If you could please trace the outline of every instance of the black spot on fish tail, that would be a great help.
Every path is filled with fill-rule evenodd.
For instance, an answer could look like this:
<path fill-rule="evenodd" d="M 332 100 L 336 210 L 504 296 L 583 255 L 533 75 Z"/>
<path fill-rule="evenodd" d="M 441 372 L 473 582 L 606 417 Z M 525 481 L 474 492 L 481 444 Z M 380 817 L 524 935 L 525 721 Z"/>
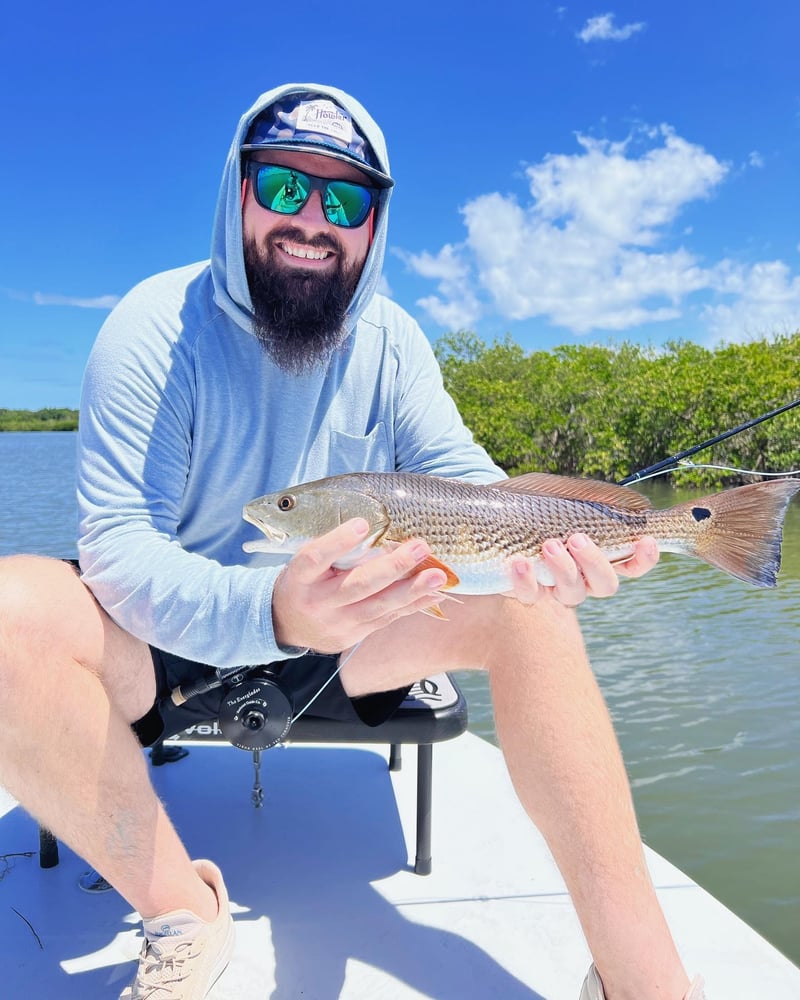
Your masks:
<path fill-rule="evenodd" d="M 793 495 L 800 490 L 800 480 L 787 478 L 750 484 L 705 497 L 684 506 L 696 521 L 708 522 L 697 535 L 692 553 L 734 577 L 758 587 L 775 587 L 781 562 L 782 527 L 787 506 Z"/>

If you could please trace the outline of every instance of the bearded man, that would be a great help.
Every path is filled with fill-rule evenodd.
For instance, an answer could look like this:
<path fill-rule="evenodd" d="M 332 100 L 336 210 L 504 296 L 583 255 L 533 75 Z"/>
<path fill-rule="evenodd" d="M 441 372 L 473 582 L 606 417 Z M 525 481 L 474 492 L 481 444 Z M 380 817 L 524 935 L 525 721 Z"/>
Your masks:
<path fill-rule="evenodd" d="M 177 706 L 169 694 L 212 666 L 280 663 L 297 705 L 318 693 L 314 714 L 378 724 L 393 712 L 414 680 L 443 670 L 484 669 L 490 674 L 498 736 L 521 801 L 547 840 L 571 893 L 594 959 L 581 996 L 597 1000 L 678 1000 L 702 996 L 699 981 L 690 988 L 647 874 L 624 768 L 611 725 L 584 650 L 574 608 L 588 596 L 611 597 L 618 585 L 617 571 L 585 535 L 545 543 L 543 556 L 555 584 L 542 588 L 525 558 L 510 563 L 508 596 L 472 597 L 450 607 L 447 623 L 416 613 L 435 604 L 446 575 L 425 565 L 429 546 L 416 538 L 345 572 L 333 566 L 366 537 L 367 523 L 357 518 L 308 543 L 282 568 L 242 549 L 255 532 L 240 516 L 244 502 L 286 486 L 351 471 L 407 471 L 487 483 L 504 476 L 469 433 L 445 390 L 430 345 L 412 317 L 377 292 L 385 249 L 392 180 L 383 135 L 360 103 L 333 87 L 286 85 L 262 95 L 240 120 L 228 155 L 215 219 L 211 260 L 151 277 L 129 292 L 105 322 L 88 361 L 80 406 L 79 565 L 19 555 L 1 563 L 0 783 L 109 881 L 143 917 L 144 941 L 138 970 L 121 998 L 204 998 L 233 954 L 233 926 L 222 872 L 211 861 L 191 859 L 153 791 L 140 748 L 218 713 L 221 690 L 206 691 Z M 656 564 L 655 542 L 644 539 L 623 572 L 638 576 Z M 48 717 L 50 738 L 42 744 L 37 719 Z"/>

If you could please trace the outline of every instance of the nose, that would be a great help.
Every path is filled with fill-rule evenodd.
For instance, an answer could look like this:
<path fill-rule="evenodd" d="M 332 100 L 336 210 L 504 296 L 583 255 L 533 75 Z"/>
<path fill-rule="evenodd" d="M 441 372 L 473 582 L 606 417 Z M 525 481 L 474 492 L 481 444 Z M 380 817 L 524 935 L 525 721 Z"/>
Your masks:
<path fill-rule="evenodd" d="M 308 225 L 309 227 L 320 228 L 320 226 L 329 227 L 331 224 L 324 212 L 322 200 L 322 192 L 318 190 L 314 190 L 307 201 L 299 212 L 295 214 L 294 219 L 301 221 Z"/>

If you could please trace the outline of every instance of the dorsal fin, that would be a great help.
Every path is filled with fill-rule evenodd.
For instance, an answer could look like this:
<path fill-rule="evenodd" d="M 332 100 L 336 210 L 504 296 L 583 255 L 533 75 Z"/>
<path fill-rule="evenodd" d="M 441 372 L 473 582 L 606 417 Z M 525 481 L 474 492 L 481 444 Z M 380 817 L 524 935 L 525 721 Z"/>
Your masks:
<path fill-rule="evenodd" d="M 646 497 L 629 488 L 610 483 L 588 479 L 543 473 L 528 473 L 492 484 L 492 488 L 513 492 L 552 496 L 568 499 L 601 503 L 633 512 L 651 509 L 651 503 Z"/>

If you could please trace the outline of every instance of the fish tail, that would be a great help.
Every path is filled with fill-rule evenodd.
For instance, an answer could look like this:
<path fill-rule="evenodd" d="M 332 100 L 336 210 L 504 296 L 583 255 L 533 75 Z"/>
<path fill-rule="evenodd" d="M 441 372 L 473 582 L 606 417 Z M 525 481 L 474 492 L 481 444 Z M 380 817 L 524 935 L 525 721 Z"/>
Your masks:
<path fill-rule="evenodd" d="M 780 479 L 760 482 L 727 490 L 698 500 L 677 505 L 671 511 L 686 519 L 688 541 L 681 548 L 686 553 L 697 557 L 736 578 L 761 588 L 775 587 L 780 566 L 783 522 L 788 504 L 800 487 L 800 479 Z"/>

